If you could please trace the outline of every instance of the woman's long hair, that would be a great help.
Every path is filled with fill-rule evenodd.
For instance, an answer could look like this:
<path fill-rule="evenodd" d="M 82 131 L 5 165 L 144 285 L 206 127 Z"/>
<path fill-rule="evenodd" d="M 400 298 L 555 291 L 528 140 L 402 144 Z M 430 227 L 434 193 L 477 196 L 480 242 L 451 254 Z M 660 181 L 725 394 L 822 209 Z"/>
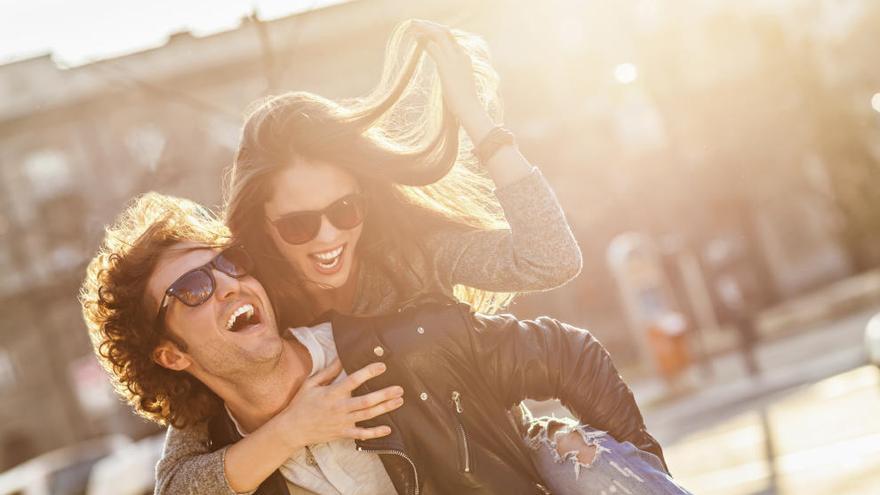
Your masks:
<path fill-rule="evenodd" d="M 472 145 L 460 129 L 460 123 L 443 102 L 439 75 L 426 56 L 423 44 L 414 38 L 409 20 L 396 28 L 388 44 L 383 74 L 377 88 L 365 97 L 336 102 L 307 92 L 291 92 L 262 100 L 247 117 L 237 155 L 226 182 L 225 209 L 227 222 L 234 236 L 244 242 L 257 261 L 256 273 L 273 299 L 282 325 L 300 324 L 312 317 L 310 297 L 304 289 L 308 281 L 287 263 L 269 235 L 264 206 L 271 197 L 275 177 L 299 158 L 322 161 L 344 168 L 358 179 L 367 200 L 369 213 L 358 248 L 360 263 L 385 265 L 382 258 L 395 257 L 410 268 L 410 273 L 425 281 L 424 270 L 431 268 L 422 240 L 439 230 L 499 229 L 507 226 L 493 191 L 493 184 L 482 172 L 471 155 Z M 493 116 L 500 117 L 500 107 L 496 102 L 497 76 L 488 62 L 488 48 L 479 37 L 455 30 L 453 36 L 471 58 L 479 95 Z M 479 311 L 492 312 L 509 303 L 514 294 L 495 293 L 457 285 L 454 296 Z M 401 284 L 401 274 L 387 273 L 397 287 L 412 291 Z"/>

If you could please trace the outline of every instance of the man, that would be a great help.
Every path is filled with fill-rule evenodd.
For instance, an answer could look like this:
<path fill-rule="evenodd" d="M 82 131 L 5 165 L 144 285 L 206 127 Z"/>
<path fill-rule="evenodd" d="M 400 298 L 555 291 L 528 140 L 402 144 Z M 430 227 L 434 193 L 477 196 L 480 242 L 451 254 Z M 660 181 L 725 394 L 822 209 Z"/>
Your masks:
<path fill-rule="evenodd" d="M 304 486 L 322 493 L 528 493 L 566 493 L 589 488 L 636 493 L 686 493 L 667 476 L 659 445 L 645 430 L 638 408 L 604 350 L 587 332 L 547 319 L 521 322 L 509 316 L 482 316 L 450 301 L 422 302 L 385 317 L 359 318 L 332 315 L 314 327 L 278 332 L 271 301 L 259 282 L 248 274 L 249 260 L 245 250 L 226 241 L 227 229 L 205 210 L 191 202 L 150 193 L 138 199 L 108 231 L 102 249 L 90 265 L 80 298 L 94 348 L 120 391 L 140 414 L 156 422 L 178 426 L 209 423 L 211 445 L 189 457 L 205 454 L 223 472 L 224 486 L 205 486 L 192 479 L 180 482 L 203 493 L 257 490 L 261 494 L 289 494 Z M 558 449 L 566 455 L 537 466 L 522 435 L 506 412 L 524 398 L 545 399 L 558 396 L 583 422 L 608 431 L 610 437 L 597 430 L 582 431 L 583 442 L 574 449 Z M 574 470 L 590 469 L 577 486 L 560 486 L 554 469 L 566 469 L 569 457 L 575 457 Z M 340 370 L 330 363 L 337 352 L 349 375 L 327 385 Z M 341 443 L 309 456 L 331 440 L 357 438 L 357 446 Z M 186 456 L 167 458 L 163 462 L 190 463 Z M 532 439 L 533 443 L 562 440 L 558 437 Z"/>

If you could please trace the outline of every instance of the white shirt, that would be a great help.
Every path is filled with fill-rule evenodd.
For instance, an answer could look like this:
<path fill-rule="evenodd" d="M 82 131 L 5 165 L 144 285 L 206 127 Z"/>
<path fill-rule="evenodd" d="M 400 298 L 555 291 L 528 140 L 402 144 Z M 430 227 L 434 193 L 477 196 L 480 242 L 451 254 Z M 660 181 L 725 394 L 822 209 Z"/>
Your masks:
<path fill-rule="evenodd" d="M 377 454 L 357 451 L 354 439 L 342 439 L 324 443 L 311 445 L 295 454 L 278 469 L 289 484 L 304 488 L 321 495 L 343 495 L 353 494 L 364 495 L 397 493 Z M 310 376 L 327 367 L 338 355 L 333 337 L 331 323 L 327 322 L 313 327 L 302 327 L 290 329 L 291 334 L 306 347 L 311 356 L 313 365 Z M 229 415 L 241 436 L 247 435 L 230 412 Z M 335 383 L 347 376 L 344 370 L 333 383 Z M 309 451 L 314 462 L 309 463 Z"/>

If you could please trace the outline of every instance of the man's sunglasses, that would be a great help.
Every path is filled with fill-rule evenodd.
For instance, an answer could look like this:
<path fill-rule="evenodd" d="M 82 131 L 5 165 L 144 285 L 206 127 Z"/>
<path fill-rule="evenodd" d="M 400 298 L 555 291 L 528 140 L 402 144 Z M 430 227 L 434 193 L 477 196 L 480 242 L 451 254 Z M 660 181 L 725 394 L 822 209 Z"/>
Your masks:
<path fill-rule="evenodd" d="M 191 307 L 199 306 L 211 298 L 216 288 L 216 281 L 212 270 L 216 270 L 234 278 L 240 278 L 252 272 L 254 264 L 250 256 L 242 246 L 238 245 L 225 249 L 207 263 L 185 273 L 172 283 L 165 292 L 159 307 L 156 323 L 157 328 L 161 327 L 164 323 L 165 314 L 171 301 L 170 296 Z"/>
<path fill-rule="evenodd" d="M 339 229 L 346 230 L 353 229 L 362 223 L 366 214 L 366 200 L 360 193 L 353 193 L 339 199 L 322 210 L 293 212 L 284 215 L 278 219 L 271 222 L 278 232 L 280 236 L 286 243 L 294 245 L 307 243 L 316 237 L 320 230 L 323 216 L 326 216 L 332 225 Z"/>

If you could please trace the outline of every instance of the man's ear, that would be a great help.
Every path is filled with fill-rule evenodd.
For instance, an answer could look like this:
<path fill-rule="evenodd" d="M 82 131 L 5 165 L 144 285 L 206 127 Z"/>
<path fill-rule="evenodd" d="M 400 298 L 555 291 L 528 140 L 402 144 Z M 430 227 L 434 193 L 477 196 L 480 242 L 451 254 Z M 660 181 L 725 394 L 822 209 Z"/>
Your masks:
<path fill-rule="evenodd" d="M 180 350 L 178 346 L 169 340 L 164 340 L 155 348 L 152 354 L 153 361 L 163 367 L 173 370 L 180 371 L 189 367 L 192 363 L 190 356 L 186 353 Z"/>

